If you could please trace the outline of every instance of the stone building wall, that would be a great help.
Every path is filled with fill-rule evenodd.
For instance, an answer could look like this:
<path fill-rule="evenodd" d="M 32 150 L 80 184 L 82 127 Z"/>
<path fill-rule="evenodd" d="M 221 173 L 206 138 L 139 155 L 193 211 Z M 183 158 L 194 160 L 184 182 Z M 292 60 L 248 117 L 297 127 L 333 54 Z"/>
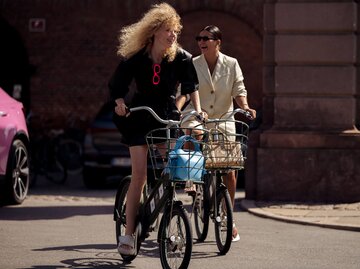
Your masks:
<path fill-rule="evenodd" d="M 360 201 L 360 131 L 355 127 L 359 125 L 359 71 L 359 5 L 357 1 L 285 1 L 267 1 L 264 7 L 264 101 L 263 105 L 264 115 L 263 129 L 253 133 L 247 169 L 246 192 L 248 198 L 260 200 L 276 200 L 324 202 L 345 202 Z"/>

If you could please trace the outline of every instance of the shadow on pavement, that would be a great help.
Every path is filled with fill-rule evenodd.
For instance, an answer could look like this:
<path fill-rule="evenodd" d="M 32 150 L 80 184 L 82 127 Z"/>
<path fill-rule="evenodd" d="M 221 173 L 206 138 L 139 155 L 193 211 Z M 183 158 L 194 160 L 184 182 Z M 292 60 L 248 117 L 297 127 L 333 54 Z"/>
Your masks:
<path fill-rule="evenodd" d="M 62 219 L 69 218 L 69 217 L 82 215 L 83 216 L 97 215 L 108 214 L 113 214 L 113 205 L 103 205 L 99 206 L 57 206 L 35 207 L 8 207 L 0 208 L 0 220 L 41 220 Z"/>
<path fill-rule="evenodd" d="M 78 252 L 85 253 L 89 253 L 89 258 L 70 259 L 59 261 L 64 266 L 39 265 L 33 266 L 27 269 L 54 268 L 102 268 L 106 269 L 125 268 L 136 268 L 131 263 L 123 262 L 116 250 L 116 244 L 90 244 L 88 245 L 58 246 L 54 247 L 50 247 L 38 249 L 33 249 L 33 251 L 41 252 L 56 251 Z M 147 240 L 142 243 L 139 255 L 159 259 L 159 254 L 158 245 L 156 240 Z M 94 259 L 94 252 L 96 257 Z"/>

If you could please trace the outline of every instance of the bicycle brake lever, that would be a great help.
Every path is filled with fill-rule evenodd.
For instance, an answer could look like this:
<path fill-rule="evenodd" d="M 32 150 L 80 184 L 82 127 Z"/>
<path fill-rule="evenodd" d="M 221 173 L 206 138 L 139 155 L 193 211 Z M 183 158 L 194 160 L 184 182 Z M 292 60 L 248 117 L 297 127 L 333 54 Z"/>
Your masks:
<path fill-rule="evenodd" d="M 248 119 L 253 120 L 254 119 L 249 111 L 245 111 L 245 115 Z"/>
<path fill-rule="evenodd" d="M 198 114 L 197 116 L 196 114 L 196 119 L 200 122 L 204 123 L 205 121 L 205 119 L 202 115 Z"/>
<path fill-rule="evenodd" d="M 125 109 L 126 115 L 125 113 L 125 117 L 128 117 L 129 116 L 131 112 L 129 108 L 127 106 Z"/>

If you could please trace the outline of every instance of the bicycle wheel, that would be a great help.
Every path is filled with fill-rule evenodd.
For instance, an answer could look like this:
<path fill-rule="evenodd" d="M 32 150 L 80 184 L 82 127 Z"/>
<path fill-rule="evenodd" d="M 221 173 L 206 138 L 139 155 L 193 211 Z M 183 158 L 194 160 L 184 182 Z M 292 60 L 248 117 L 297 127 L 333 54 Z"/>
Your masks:
<path fill-rule="evenodd" d="M 41 141 L 41 143 L 38 149 L 39 158 L 38 162 L 42 162 L 34 164 L 41 167 L 42 173 L 46 178 L 48 180 L 54 183 L 59 184 L 64 184 L 67 178 L 67 174 L 64 168 L 57 160 L 57 143 L 55 140 L 45 137 Z"/>
<path fill-rule="evenodd" d="M 55 154 L 55 149 L 50 146 L 52 148 L 49 148 L 45 149 L 44 158 L 44 165 L 45 169 L 44 173 L 46 178 L 50 181 L 57 184 L 63 184 L 66 182 L 67 176 L 67 172 L 64 168 L 57 160 L 57 158 Z"/>
<path fill-rule="evenodd" d="M 160 224 L 158 237 L 160 246 L 160 257 L 161 263 L 163 268 L 170 269 L 176 268 L 181 269 L 187 268 L 189 264 L 191 258 L 192 248 L 192 233 L 190 224 L 187 213 L 185 209 L 182 205 L 175 203 L 173 206 L 171 213 L 170 206 L 164 213 Z"/>
<path fill-rule="evenodd" d="M 215 223 L 215 234 L 218 250 L 219 248 L 220 255 L 225 255 L 229 250 L 231 245 L 232 239 L 232 230 L 233 220 L 232 207 L 230 197 L 228 190 L 224 188 L 220 188 L 217 192 Z"/>
<path fill-rule="evenodd" d="M 82 162 L 82 147 L 80 143 L 74 140 L 70 139 L 60 139 L 58 142 L 56 150 L 56 161 L 60 163 L 59 165 L 63 167 L 65 169 L 67 173 L 72 174 L 76 174 L 81 172 L 83 167 Z"/>
<path fill-rule="evenodd" d="M 197 185 L 197 190 L 196 194 L 194 198 L 194 218 L 195 228 L 198 240 L 198 241 L 203 242 L 206 238 L 208 233 L 209 223 L 209 217 L 210 213 L 209 208 L 209 195 L 206 183 L 202 185 Z"/>
<path fill-rule="evenodd" d="M 50 181 L 57 184 L 63 184 L 65 183 L 67 178 L 67 174 L 65 170 L 59 167 L 55 164 L 53 162 L 49 162 L 46 166 L 46 169 L 44 173 L 46 178 Z"/>
<path fill-rule="evenodd" d="M 130 183 L 131 177 L 129 176 L 130 177 L 125 177 L 122 181 L 119 187 L 116 195 L 116 199 L 114 209 L 114 214 L 116 233 L 116 240 L 118 246 L 119 240 L 119 236 L 121 236 L 125 235 L 126 225 L 126 211 L 127 193 Z M 121 258 L 122 257 L 124 261 L 129 262 L 135 259 L 140 248 L 139 236 L 135 237 L 138 239 L 137 246 L 137 251 L 135 255 L 125 255 L 121 254 Z"/>

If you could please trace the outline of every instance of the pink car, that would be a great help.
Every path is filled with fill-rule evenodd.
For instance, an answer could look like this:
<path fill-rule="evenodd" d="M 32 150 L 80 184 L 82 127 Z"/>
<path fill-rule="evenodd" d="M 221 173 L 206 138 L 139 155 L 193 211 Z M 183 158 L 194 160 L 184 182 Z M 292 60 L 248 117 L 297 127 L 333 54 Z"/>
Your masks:
<path fill-rule="evenodd" d="M 9 204 L 20 204 L 23 202 L 27 195 L 29 187 L 29 154 L 28 150 L 29 144 L 29 137 L 22 103 L 9 96 L 4 90 L 0 88 L 0 205 Z"/>

